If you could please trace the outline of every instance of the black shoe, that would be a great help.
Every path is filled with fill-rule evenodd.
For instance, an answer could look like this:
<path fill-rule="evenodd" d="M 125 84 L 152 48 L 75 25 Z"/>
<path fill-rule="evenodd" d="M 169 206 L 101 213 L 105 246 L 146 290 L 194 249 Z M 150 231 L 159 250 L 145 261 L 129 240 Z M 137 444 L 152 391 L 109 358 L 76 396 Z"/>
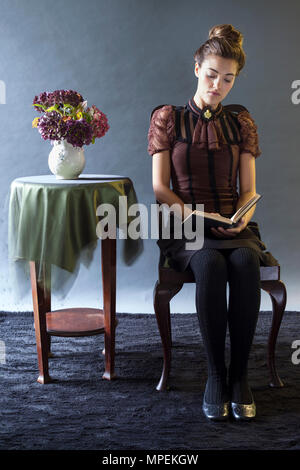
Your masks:
<path fill-rule="evenodd" d="M 256 406 L 254 401 L 253 400 L 251 404 L 242 404 L 231 402 L 231 407 L 233 415 L 236 420 L 241 420 L 248 421 L 252 419 L 256 416 Z"/>
<path fill-rule="evenodd" d="M 204 413 L 207 418 L 216 421 L 222 421 L 227 420 L 227 419 L 229 415 L 229 402 L 222 403 L 218 404 L 207 404 L 204 397 L 202 408 Z"/>

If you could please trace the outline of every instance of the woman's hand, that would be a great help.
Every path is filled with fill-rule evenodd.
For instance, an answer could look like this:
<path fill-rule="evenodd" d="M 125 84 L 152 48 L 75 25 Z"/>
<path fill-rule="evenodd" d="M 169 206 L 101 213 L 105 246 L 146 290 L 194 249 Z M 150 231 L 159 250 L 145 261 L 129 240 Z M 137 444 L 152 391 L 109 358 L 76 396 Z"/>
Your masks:
<path fill-rule="evenodd" d="M 242 217 L 238 223 L 236 227 L 228 229 L 222 228 L 224 227 L 220 227 L 214 228 L 216 227 L 211 227 L 211 230 L 214 235 L 219 238 L 233 238 L 239 233 L 246 228 L 247 224 L 245 217 Z M 219 215 L 221 214 L 215 213 L 211 213 L 214 215 Z"/>

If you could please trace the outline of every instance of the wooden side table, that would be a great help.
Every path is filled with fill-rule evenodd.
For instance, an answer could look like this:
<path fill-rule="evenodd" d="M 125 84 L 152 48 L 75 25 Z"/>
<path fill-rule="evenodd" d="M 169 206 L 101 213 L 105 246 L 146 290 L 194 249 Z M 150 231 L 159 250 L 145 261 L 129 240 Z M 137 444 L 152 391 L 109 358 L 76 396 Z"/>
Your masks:
<path fill-rule="evenodd" d="M 48 234 L 47 223 L 45 228 L 45 219 L 48 215 L 43 212 L 43 221 L 32 229 L 40 233 L 31 244 L 24 237 L 30 237 L 31 224 L 27 222 L 33 214 L 42 210 L 37 201 L 43 201 L 43 207 L 51 207 L 51 217 L 55 219 L 56 208 L 61 218 L 61 212 L 72 213 L 71 207 L 66 207 L 66 192 L 69 202 L 73 191 L 75 192 L 76 204 L 78 204 L 78 191 L 85 191 L 85 197 L 79 200 L 85 204 L 93 204 L 92 208 L 86 208 L 93 215 L 99 202 L 109 202 L 116 205 L 117 195 L 128 195 L 130 203 L 136 202 L 133 184 L 129 178 L 109 175 L 85 175 L 76 180 L 56 180 L 54 176 L 49 175 L 41 177 L 20 178 L 14 181 L 11 186 L 9 236 L 11 257 L 28 260 L 30 267 L 30 276 L 32 292 L 35 330 L 39 372 L 37 381 L 42 384 L 48 383 L 52 380 L 49 373 L 48 359 L 51 355 L 51 336 L 77 337 L 104 334 L 104 342 L 105 370 L 102 378 L 109 380 L 115 378 L 114 366 L 115 362 L 116 294 L 116 238 L 101 238 L 101 254 L 103 301 L 103 309 L 87 308 L 71 308 L 51 311 L 51 258 L 58 259 L 55 239 L 47 239 Z M 95 212 L 95 218 L 90 223 L 92 228 L 87 231 L 85 226 L 81 222 L 79 216 L 76 239 L 80 239 L 82 229 L 84 245 L 93 238 L 97 239 L 96 226 L 98 219 Z M 50 249 L 48 254 L 40 256 L 48 242 L 54 248 L 55 254 Z M 63 258 L 64 243 L 70 243 L 70 239 L 62 241 L 61 235 L 58 244 L 62 251 Z M 84 214 L 86 224 L 85 205 L 80 207 Z M 71 255 L 69 263 L 74 264 L 74 260 Z M 63 221 L 68 224 L 67 215 Z M 21 214 L 27 212 L 23 220 Z M 65 258 L 62 265 L 66 265 L 67 261 Z M 62 190 L 64 205 L 61 200 Z M 68 229 L 61 232 L 68 233 Z"/>
<path fill-rule="evenodd" d="M 48 276 L 48 283 L 37 280 L 38 263 L 34 261 L 30 261 L 30 271 L 34 316 L 34 321 L 38 361 L 39 373 L 37 381 L 42 384 L 51 382 L 52 380 L 49 374 L 48 357 L 51 357 L 51 336 L 75 337 L 84 336 L 89 336 L 99 334 L 104 334 L 105 371 L 102 377 L 108 380 L 115 378 L 115 338 L 116 316 L 115 308 L 116 302 L 116 240 L 107 238 L 101 241 L 102 286 L 103 288 L 103 309 L 85 308 L 73 308 L 51 311 L 51 290 L 45 286 L 50 282 L 51 275 L 49 267 L 45 262 L 42 268 L 45 281 Z"/>

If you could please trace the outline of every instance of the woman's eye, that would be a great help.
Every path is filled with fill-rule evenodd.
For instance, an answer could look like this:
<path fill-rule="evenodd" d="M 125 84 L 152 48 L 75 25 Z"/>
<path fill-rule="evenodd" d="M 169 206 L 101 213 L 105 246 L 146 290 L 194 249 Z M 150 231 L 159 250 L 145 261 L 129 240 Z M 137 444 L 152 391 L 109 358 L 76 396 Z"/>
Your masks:
<path fill-rule="evenodd" d="M 208 75 L 208 77 L 214 79 L 218 77 L 214 76 Z M 230 83 L 231 83 L 231 80 L 229 80 L 225 79 L 225 82 Z"/>

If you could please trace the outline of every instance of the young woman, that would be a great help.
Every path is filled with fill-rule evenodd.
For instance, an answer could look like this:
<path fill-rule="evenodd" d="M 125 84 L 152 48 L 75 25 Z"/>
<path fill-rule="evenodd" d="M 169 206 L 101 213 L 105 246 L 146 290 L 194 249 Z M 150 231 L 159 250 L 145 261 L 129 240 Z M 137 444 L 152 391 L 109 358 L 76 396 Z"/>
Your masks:
<path fill-rule="evenodd" d="M 221 102 L 227 97 L 245 63 L 245 54 L 242 47 L 243 35 L 230 24 L 214 26 L 209 32 L 209 39 L 195 52 L 195 74 L 198 80 L 196 94 L 183 106 L 161 105 L 153 110 L 148 136 L 148 153 L 153 156 L 153 188 L 157 200 L 170 206 L 174 204 L 176 216 L 183 220 L 191 211 L 187 204 L 195 208 L 197 203 L 203 204 L 206 212 L 218 213 L 229 218 L 251 197 L 256 193 L 255 160 L 261 153 L 258 142 L 257 127 L 247 108 L 240 105 L 223 106 Z M 278 265 L 277 260 L 269 253 L 261 240 L 257 224 L 251 220 L 255 209 L 255 205 L 242 219 L 236 227 L 231 229 L 213 228 L 206 232 L 202 249 L 190 250 L 185 249 L 186 239 L 161 239 L 157 242 L 160 248 L 169 259 L 172 266 L 181 271 L 188 269 L 193 271 L 196 283 L 196 308 L 208 361 L 208 375 L 203 402 L 203 411 L 208 419 L 223 420 L 228 417 L 230 409 L 236 419 L 252 420 L 256 413 L 255 403 L 248 382 L 248 359 L 255 331 L 260 305 L 260 266 Z M 231 347 L 230 364 L 227 372 L 224 355 L 227 324 L 229 328 Z M 229 301 L 227 309 L 226 289 L 229 282 Z M 239 175 L 239 189 L 237 192 L 237 179 Z"/>

